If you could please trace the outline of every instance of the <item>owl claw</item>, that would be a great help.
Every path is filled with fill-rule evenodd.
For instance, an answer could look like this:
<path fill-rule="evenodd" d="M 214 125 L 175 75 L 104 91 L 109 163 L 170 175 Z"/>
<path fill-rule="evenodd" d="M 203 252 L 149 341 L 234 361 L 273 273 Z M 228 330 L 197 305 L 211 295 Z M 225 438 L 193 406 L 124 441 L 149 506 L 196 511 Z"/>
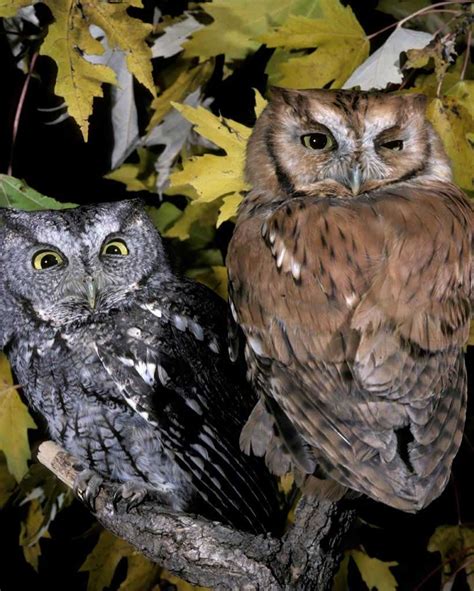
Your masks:
<path fill-rule="evenodd" d="M 104 479 L 97 474 L 97 473 L 89 469 L 83 469 L 77 476 L 73 486 L 73 489 L 78 498 L 93 512 L 95 512 L 95 501 Z"/>
<path fill-rule="evenodd" d="M 140 485 L 132 482 L 126 482 L 117 488 L 113 496 L 113 504 L 115 511 L 117 511 L 120 500 L 124 500 L 126 504 L 126 512 L 128 512 L 142 503 L 148 493 L 147 489 Z"/>

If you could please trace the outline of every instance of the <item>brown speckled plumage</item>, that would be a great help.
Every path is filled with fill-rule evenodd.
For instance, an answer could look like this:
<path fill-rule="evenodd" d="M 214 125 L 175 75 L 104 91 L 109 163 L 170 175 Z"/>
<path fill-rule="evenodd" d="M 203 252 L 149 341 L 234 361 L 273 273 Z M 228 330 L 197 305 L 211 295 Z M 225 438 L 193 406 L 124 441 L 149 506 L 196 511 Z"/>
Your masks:
<path fill-rule="evenodd" d="M 351 92 L 312 91 L 278 91 L 257 124 L 249 144 L 248 177 L 254 187 L 242 204 L 228 254 L 231 309 L 246 338 L 245 351 L 251 377 L 262 397 L 240 437 L 244 449 L 264 456 L 274 472 L 283 473 L 291 467 L 299 473 L 327 476 L 348 487 L 397 508 L 413 512 L 427 505 L 442 492 L 449 478 L 451 464 L 462 439 L 466 401 L 466 380 L 462 348 L 468 338 L 472 292 L 471 252 L 473 209 L 464 194 L 450 182 L 449 164 L 437 136 L 424 118 L 423 100 L 417 96 L 399 97 Z M 334 135 L 335 148 L 314 154 L 302 145 L 300 136 L 324 128 Z M 385 139 L 403 138 L 403 149 L 395 152 L 379 146 Z M 351 171 L 359 168 L 359 191 L 351 192 Z"/>

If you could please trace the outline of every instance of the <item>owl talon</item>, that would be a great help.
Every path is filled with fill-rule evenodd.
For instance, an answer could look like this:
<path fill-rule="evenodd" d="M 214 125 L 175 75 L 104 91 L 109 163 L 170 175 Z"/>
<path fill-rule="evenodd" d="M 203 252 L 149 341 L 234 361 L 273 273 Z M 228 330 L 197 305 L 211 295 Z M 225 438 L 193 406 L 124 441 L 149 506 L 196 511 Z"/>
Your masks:
<path fill-rule="evenodd" d="M 113 496 L 113 505 L 115 510 L 117 511 L 120 500 L 124 500 L 126 504 L 126 512 L 128 512 L 142 503 L 148 493 L 147 489 L 140 485 L 132 482 L 127 482 L 118 487 Z"/>
<path fill-rule="evenodd" d="M 94 471 L 89 469 L 85 469 L 79 473 L 73 485 L 73 489 L 77 497 L 93 512 L 95 512 L 95 501 L 104 479 L 101 477 Z"/>

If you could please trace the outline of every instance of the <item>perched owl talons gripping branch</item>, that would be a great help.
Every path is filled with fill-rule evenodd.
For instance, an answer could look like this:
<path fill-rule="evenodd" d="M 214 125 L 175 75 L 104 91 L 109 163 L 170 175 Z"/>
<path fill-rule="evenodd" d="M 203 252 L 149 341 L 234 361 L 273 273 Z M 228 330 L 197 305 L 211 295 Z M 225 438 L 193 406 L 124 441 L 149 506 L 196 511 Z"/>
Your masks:
<path fill-rule="evenodd" d="M 452 183 L 450 166 L 438 136 L 425 118 L 423 96 L 344 91 L 292 91 L 275 88 L 248 144 L 247 177 L 253 188 L 241 204 L 227 259 L 231 313 L 243 331 L 250 378 L 261 396 L 241 435 L 243 450 L 265 456 L 269 467 L 277 474 L 292 468 L 296 474 L 320 476 L 406 512 L 419 511 L 442 493 L 449 478 L 452 462 L 461 442 L 465 418 L 467 387 L 462 348 L 468 337 L 473 292 L 472 249 L 473 209 L 466 196 Z"/>
<path fill-rule="evenodd" d="M 252 532 L 275 530 L 281 522 L 278 489 L 261 459 L 248 457 L 239 450 L 239 434 L 257 399 L 244 379 L 228 359 L 226 341 L 226 303 L 204 286 L 174 275 L 165 255 L 161 239 L 139 202 L 121 202 L 53 212 L 49 211 L 31 213 L 8 210 L 0 211 L 0 348 L 6 352 L 29 404 L 44 418 L 51 437 L 85 465 L 76 485 L 85 501 L 92 505 L 104 478 L 117 484 L 115 503 L 124 499 L 130 509 L 150 494 L 173 509 L 194 512 Z"/>

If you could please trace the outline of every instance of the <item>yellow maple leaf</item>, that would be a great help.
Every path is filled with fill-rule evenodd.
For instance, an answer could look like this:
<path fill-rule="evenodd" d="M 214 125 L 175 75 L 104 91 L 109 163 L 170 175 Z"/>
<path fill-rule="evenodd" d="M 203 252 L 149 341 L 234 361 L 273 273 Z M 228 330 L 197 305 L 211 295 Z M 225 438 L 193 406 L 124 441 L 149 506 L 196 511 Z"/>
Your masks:
<path fill-rule="evenodd" d="M 153 166 L 153 157 L 151 153 L 142 148 L 138 148 L 137 152 L 139 159 L 139 163 L 127 163 L 123 164 L 118 168 L 105 175 L 104 178 L 122 183 L 126 186 L 126 190 L 134 192 L 143 191 L 154 192 L 156 183 L 156 172 Z"/>
<path fill-rule="evenodd" d="M 31 456 L 27 433 L 28 429 L 35 429 L 36 426 L 27 409 L 21 400 L 17 390 L 13 386 L 13 381 L 7 358 L 0 353 L 0 449 L 5 455 L 9 471 L 19 483 L 28 470 L 27 462 Z"/>
<path fill-rule="evenodd" d="M 474 118 L 474 80 L 464 80 L 456 83 L 447 91 L 447 95 L 455 98 L 459 104 L 467 110 L 472 118 Z"/>
<path fill-rule="evenodd" d="M 213 69 L 213 65 L 209 60 L 193 68 L 181 72 L 174 82 L 161 94 L 153 100 L 150 106 L 154 113 L 147 128 L 148 132 L 161 122 L 163 118 L 172 107 L 172 102 L 179 102 L 183 100 L 192 92 L 206 81 L 212 73 Z"/>
<path fill-rule="evenodd" d="M 426 114 L 441 138 L 445 149 L 451 161 L 455 181 L 458 185 L 467 190 L 474 190 L 474 148 L 468 137 L 474 132 L 474 120 L 470 113 L 456 97 L 447 95 L 441 98 L 433 99 L 428 105 Z"/>
<path fill-rule="evenodd" d="M 350 550 L 348 553 L 353 559 L 357 566 L 362 578 L 369 589 L 376 589 L 376 591 L 396 591 L 398 584 L 390 569 L 390 567 L 399 565 L 397 562 L 387 562 L 374 558 L 359 550 Z"/>
<path fill-rule="evenodd" d="M 258 37 L 273 27 L 284 22 L 290 14 L 296 14 L 311 16 L 318 11 L 318 2 L 310 0 L 215 0 L 212 2 L 203 4 L 202 7 L 213 20 L 211 24 L 193 34 L 192 38 L 184 44 L 184 50 L 185 56 L 198 56 L 202 58 L 207 58 L 224 53 L 228 59 L 239 59 L 245 57 L 249 52 L 257 49 L 260 44 Z"/>
<path fill-rule="evenodd" d="M 89 63 L 83 55 L 101 55 L 104 50 L 100 42 L 93 38 L 89 31 L 90 24 L 95 24 L 103 30 L 107 37 L 108 44 L 112 49 L 117 48 L 125 52 L 128 70 L 154 95 L 155 91 L 152 75 L 151 52 L 145 40 L 152 29 L 150 25 L 129 16 L 126 11 L 129 6 L 142 7 L 141 0 L 131 0 L 118 3 L 98 2 L 83 2 L 79 3 L 74 0 L 45 0 L 53 15 L 54 21 L 49 27 L 46 37 L 40 49 L 40 54 L 49 56 L 56 62 L 58 69 L 55 90 L 56 94 L 63 97 L 67 105 L 69 113 L 77 122 L 86 141 L 88 137 L 88 120 L 92 111 L 93 99 L 103 95 L 102 86 L 103 82 L 113 84 L 116 80 L 114 71 L 105 65 Z"/>
<path fill-rule="evenodd" d="M 27 515 L 25 521 L 21 523 L 21 527 L 19 541 L 21 547 L 22 545 L 25 560 L 38 572 L 38 563 L 41 552 L 41 548 L 39 542 L 41 538 L 50 538 L 50 534 L 44 526 L 45 518 L 39 501 L 35 499 L 30 502 Z"/>
<path fill-rule="evenodd" d="M 187 205 L 182 214 L 174 224 L 166 231 L 164 235 L 169 238 L 177 238 L 182 241 L 190 239 L 193 224 L 202 223 L 212 226 L 216 225 L 217 215 L 216 205 L 202 202 L 193 201 Z"/>
<path fill-rule="evenodd" d="M 216 228 L 226 221 L 233 219 L 236 215 L 240 204 L 243 198 L 242 194 L 238 193 L 235 193 L 231 195 L 224 197 L 222 205 L 219 210 L 219 215 L 216 224 Z"/>
<path fill-rule="evenodd" d="M 15 16 L 19 9 L 32 4 L 32 0 L 0 0 L 0 18 L 6 18 Z"/>
<path fill-rule="evenodd" d="M 232 120 L 219 117 L 202 107 L 197 108 L 182 104 L 172 105 L 189 121 L 195 125 L 195 130 L 201 135 L 214 143 L 226 152 L 226 156 L 219 156 L 212 154 L 207 154 L 200 156 L 192 156 L 184 162 L 182 170 L 177 170 L 171 174 L 169 188 L 165 191 L 170 194 L 184 194 L 200 202 L 211 202 L 223 196 L 249 189 L 243 178 L 246 144 L 252 129 Z"/>
<path fill-rule="evenodd" d="M 451 588 L 454 579 L 459 571 L 464 570 L 466 575 L 468 584 L 470 589 L 474 589 L 474 566 L 472 562 L 472 550 L 474 547 L 474 529 L 460 525 L 445 525 L 437 528 L 429 540 L 428 551 L 433 552 L 439 552 L 441 555 L 441 562 L 443 566 L 442 577 L 443 589 Z"/>
<path fill-rule="evenodd" d="M 159 570 L 158 566 L 147 559 L 133 547 L 125 541 L 114 536 L 110 532 L 103 530 L 100 535 L 96 545 L 79 570 L 89 572 L 88 591 L 101 591 L 110 586 L 116 569 L 122 558 L 126 557 L 128 563 L 127 576 L 118 591 L 131 591 L 137 589 L 148 589 L 153 582 Z"/>
<path fill-rule="evenodd" d="M 220 295 L 223 299 L 227 299 L 228 295 L 228 283 L 227 270 L 225 266 L 219 265 L 217 266 L 211 266 L 207 271 L 196 273 L 191 273 L 190 276 L 194 279 L 205 285 Z"/>
<path fill-rule="evenodd" d="M 184 161 L 181 169 L 177 169 L 171 174 L 169 187 L 165 190 L 168 195 L 187 195 L 191 200 L 178 221 L 166 232 L 166 236 L 187 240 L 190 236 L 192 225 L 206 215 L 208 222 L 218 226 L 235 216 L 243 195 L 249 188 L 244 179 L 244 170 L 246 146 L 252 129 L 232 120 L 217 116 L 202 107 L 174 104 L 175 108 L 189 121 L 194 124 L 197 132 L 224 150 L 226 154 L 222 156 L 211 154 L 190 157 Z M 257 90 L 255 92 L 255 113 L 258 118 L 267 103 Z"/>
<path fill-rule="evenodd" d="M 322 87 L 330 83 L 332 87 L 341 87 L 351 74 L 369 55 L 369 40 L 353 13 L 350 7 L 343 7 L 338 0 L 319 0 L 320 16 L 317 18 L 291 15 L 285 23 L 271 32 L 261 36 L 260 41 L 270 47 L 293 51 L 318 48 L 311 53 L 283 60 L 280 55 L 276 56 L 278 63 L 274 66 L 271 59 L 267 68 L 273 73 L 273 80 L 284 87 L 297 88 L 309 88 Z"/>
<path fill-rule="evenodd" d="M 113 49 L 117 48 L 125 52 L 128 70 L 133 74 L 138 81 L 154 95 L 155 87 L 152 75 L 152 67 L 151 60 L 152 56 L 151 49 L 146 43 L 146 39 L 152 30 L 153 26 L 138 19 L 130 17 L 127 12 L 129 7 L 142 8 L 142 0 L 132 0 L 116 2 L 108 2 L 86 1 L 82 0 L 81 6 L 88 20 L 101 28 L 106 34 L 109 47 Z"/>
<path fill-rule="evenodd" d="M 2 508 L 13 492 L 15 488 L 16 484 L 15 480 L 8 470 L 6 460 L 4 454 L 0 452 L 0 509 Z"/>
<path fill-rule="evenodd" d="M 64 98 L 68 108 L 69 113 L 77 122 L 86 141 L 88 137 L 88 120 L 92 110 L 93 98 L 102 96 L 102 83 L 115 83 L 115 74 L 109 67 L 98 64 L 92 64 L 84 59 L 82 52 L 99 55 L 103 53 L 102 45 L 89 34 L 88 25 L 83 19 L 83 13 L 79 4 L 74 0 L 59 0 L 55 2 L 48 2 L 55 20 L 49 27 L 47 35 L 40 49 L 40 53 L 54 59 L 58 67 L 55 89 L 56 94 Z"/>

